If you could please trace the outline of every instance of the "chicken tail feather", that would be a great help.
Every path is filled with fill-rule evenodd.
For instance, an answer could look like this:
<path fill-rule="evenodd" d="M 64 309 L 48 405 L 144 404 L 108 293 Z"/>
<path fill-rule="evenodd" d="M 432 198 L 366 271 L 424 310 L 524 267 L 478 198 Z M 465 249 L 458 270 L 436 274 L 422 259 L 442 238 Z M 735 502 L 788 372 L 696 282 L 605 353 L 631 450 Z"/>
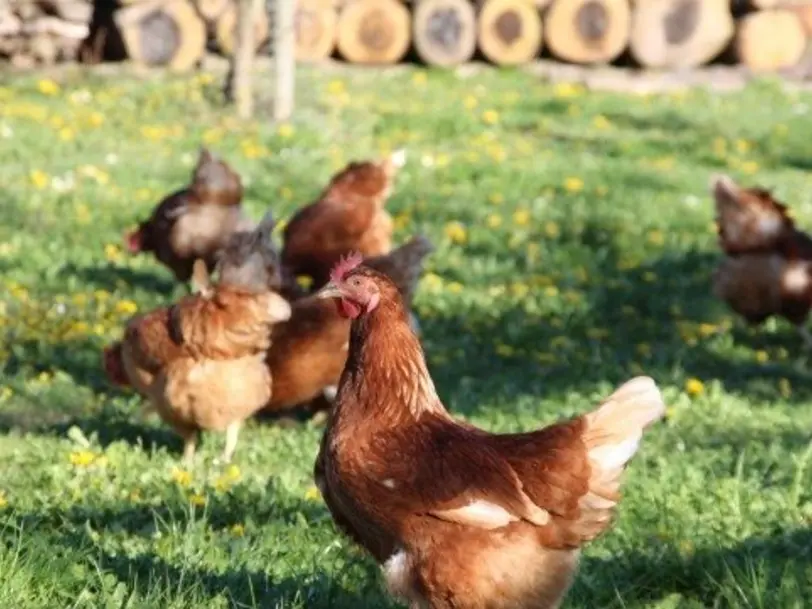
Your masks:
<path fill-rule="evenodd" d="M 665 406 L 661 393 L 654 380 L 649 377 L 637 377 L 622 385 L 593 412 L 586 415 L 587 429 L 583 438 L 594 470 L 603 480 L 616 478 L 636 452 L 644 429 L 664 416 Z"/>

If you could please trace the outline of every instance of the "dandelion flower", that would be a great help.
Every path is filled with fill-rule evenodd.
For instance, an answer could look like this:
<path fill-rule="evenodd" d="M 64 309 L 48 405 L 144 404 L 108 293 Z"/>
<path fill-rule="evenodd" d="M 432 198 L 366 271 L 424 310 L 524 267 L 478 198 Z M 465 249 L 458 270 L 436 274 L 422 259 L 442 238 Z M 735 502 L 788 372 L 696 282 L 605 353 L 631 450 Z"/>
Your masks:
<path fill-rule="evenodd" d="M 130 300 L 122 300 L 116 303 L 115 308 L 116 312 L 120 314 L 129 315 L 133 314 L 138 311 L 138 307 L 136 303 Z"/>
<path fill-rule="evenodd" d="M 489 125 L 495 125 L 499 120 L 499 113 L 494 110 L 487 110 L 482 113 L 482 118 L 483 122 Z"/>
<path fill-rule="evenodd" d="M 530 214 L 527 210 L 521 209 L 514 212 L 512 218 L 514 223 L 518 226 L 527 226 L 530 221 Z"/>
<path fill-rule="evenodd" d="M 41 190 L 45 189 L 50 183 L 50 178 L 48 174 L 41 170 L 35 169 L 30 172 L 30 178 L 31 182 L 36 189 Z"/>
<path fill-rule="evenodd" d="M 467 231 L 464 225 L 459 222 L 454 221 L 446 224 L 444 231 L 446 236 L 454 243 L 459 244 L 464 244 L 467 240 Z"/>
<path fill-rule="evenodd" d="M 576 193 L 582 191 L 584 187 L 584 183 L 582 179 L 577 177 L 567 177 L 564 182 L 564 188 L 567 192 L 572 193 Z"/>
<path fill-rule="evenodd" d="M 498 214 L 491 214 L 486 218 L 487 225 L 491 228 L 495 228 L 499 227 L 502 223 L 502 217 Z"/>
<path fill-rule="evenodd" d="M 196 506 L 204 506 L 206 503 L 206 498 L 204 494 L 198 493 L 194 493 L 189 496 L 189 504 Z"/>
<path fill-rule="evenodd" d="M 78 467 L 86 467 L 94 462 L 96 458 L 96 454 L 90 451 L 83 450 L 81 451 L 75 451 L 70 454 L 69 459 L 71 464 Z"/>
<path fill-rule="evenodd" d="M 38 82 L 38 90 L 44 95 L 52 96 L 56 95 L 60 92 L 61 88 L 59 84 L 54 81 L 50 79 L 43 79 Z"/>
<path fill-rule="evenodd" d="M 5 493 L 6 492 L 0 491 L 0 510 L 8 505 L 8 500 Z"/>
<path fill-rule="evenodd" d="M 180 487 L 185 487 L 190 485 L 192 481 L 192 477 L 191 473 L 185 470 L 175 467 L 177 468 L 173 468 L 171 475 L 173 481 L 177 483 Z"/>
<path fill-rule="evenodd" d="M 293 126 L 288 123 L 284 123 L 278 127 L 277 132 L 280 137 L 284 139 L 287 139 L 293 136 L 295 131 Z"/>
<path fill-rule="evenodd" d="M 705 387 L 703 382 L 698 379 L 694 378 L 689 378 L 685 383 L 685 390 L 687 394 L 693 397 L 698 396 L 704 393 Z"/>
<path fill-rule="evenodd" d="M 309 501 L 317 501 L 321 498 L 321 494 L 317 486 L 311 485 L 305 492 L 304 498 Z"/>
<path fill-rule="evenodd" d="M 229 528 L 229 532 L 236 537 L 243 537 L 245 533 L 245 526 L 239 523 L 236 523 Z"/>

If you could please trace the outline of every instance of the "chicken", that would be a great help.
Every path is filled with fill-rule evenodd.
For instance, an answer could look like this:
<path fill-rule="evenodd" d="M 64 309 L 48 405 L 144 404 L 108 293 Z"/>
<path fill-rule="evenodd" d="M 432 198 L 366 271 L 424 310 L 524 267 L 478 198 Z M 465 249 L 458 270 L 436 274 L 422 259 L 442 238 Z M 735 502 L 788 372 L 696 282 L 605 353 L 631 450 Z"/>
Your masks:
<path fill-rule="evenodd" d="M 382 274 L 360 265 L 360 256 L 338 263 L 319 297 L 336 300 L 339 311 L 352 320 L 349 353 L 315 466 L 316 481 L 336 525 L 381 563 L 389 592 L 407 601 L 412 609 L 550 609 L 558 607 L 577 569 L 579 547 L 607 530 L 618 502 L 621 473 L 638 448 L 644 429 L 664 416 L 665 406 L 654 380 L 642 376 L 625 383 L 593 412 L 534 432 L 495 435 L 454 420 L 438 398 L 419 341 L 408 324 L 407 311 L 397 288 Z"/>
<path fill-rule="evenodd" d="M 356 250 L 369 257 L 389 253 L 394 223 L 384 207 L 391 192 L 396 171 L 405 164 L 405 151 L 400 150 L 381 162 L 352 162 L 333 178 L 317 201 L 299 210 L 285 227 L 282 263 L 295 276 L 310 276 L 315 287 L 326 283 L 331 267 L 343 255 Z"/>
<path fill-rule="evenodd" d="M 272 345 L 268 352 L 268 363 L 273 379 L 273 392 L 267 411 L 280 411 L 309 402 L 323 394 L 329 403 L 334 399 L 336 387 L 346 359 L 350 325 L 349 320 L 339 315 L 333 304 L 313 295 L 292 302 L 292 314 L 290 320 L 274 327 Z M 433 249 L 429 240 L 422 235 L 418 235 L 387 255 L 368 259 L 366 263 L 391 277 L 403 295 L 404 300 L 410 307 L 421 274 L 423 260 Z"/>
<path fill-rule="evenodd" d="M 715 176 L 711 182 L 711 188 L 716 204 L 720 246 L 726 254 L 713 274 L 713 293 L 750 324 L 759 325 L 772 315 L 783 317 L 795 325 L 807 346 L 812 348 L 812 336 L 803 325 L 812 307 L 812 238 L 796 228 L 784 205 L 776 201 L 767 191 L 758 188 L 744 189 L 727 176 Z"/>
<path fill-rule="evenodd" d="M 150 217 L 139 224 L 138 228 L 124 236 L 130 253 L 151 252 L 158 260 L 172 271 L 178 281 L 187 282 L 191 276 L 194 261 L 199 258 L 204 260 L 209 270 L 214 268 L 217 253 L 234 232 L 253 229 L 253 223 L 243 215 L 241 204 L 243 189 L 240 178 L 227 164 L 203 148 L 189 186 L 166 197 L 153 211 Z"/>
<path fill-rule="evenodd" d="M 273 325 L 290 318 L 290 306 L 282 297 L 271 291 L 251 289 L 247 286 L 205 285 L 198 286 L 199 293 L 186 297 L 172 307 L 163 307 L 130 320 L 122 340 L 104 350 L 104 366 L 111 381 L 120 385 L 130 385 L 147 398 L 158 413 L 184 440 L 184 461 L 193 459 L 200 430 L 226 431 L 226 443 L 221 460 L 229 462 L 235 452 L 241 423 L 268 403 L 271 391 L 271 378 L 265 360 Z M 196 275 L 203 265 L 202 261 L 197 263 Z"/>

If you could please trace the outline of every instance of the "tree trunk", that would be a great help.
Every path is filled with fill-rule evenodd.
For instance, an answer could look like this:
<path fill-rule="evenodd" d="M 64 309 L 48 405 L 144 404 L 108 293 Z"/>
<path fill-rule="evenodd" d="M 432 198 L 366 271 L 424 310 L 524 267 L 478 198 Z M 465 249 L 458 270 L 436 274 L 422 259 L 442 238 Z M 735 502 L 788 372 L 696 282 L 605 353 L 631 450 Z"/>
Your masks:
<path fill-rule="evenodd" d="M 413 34 L 415 50 L 420 58 L 429 65 L 446 66 L 458 65 L 471 59 L 476 49 L 476 14 L 473 6 L 469 0 L 417 0 L 413 13 Z"/>
<path fill-rule="evenodd" d="M 801 21 L 793 11 L 777 9 L 754 12 L 740 20 L 736 43 L 737 56 L 741 62 L 755 72 L 769 72 L 793 67 L 800 61 L 807 46 L 807 36 Z"/>
<path fill-rule="evenodd" d="M 229 3 L 225 10 L 220 16 L 215 27 L 215 36 L 218 48 L 225 56 L 229 57 L 234 54 L 236 44 L 235 40 L 236 36 L 238 16 L 238 5 L 234 3 Z M 259 50 L 268 40 L 270 29 L 269 19 L 266 11 L 262 10 L 257 16 L 253 24 L 254 51 Z M 237 0 L 241 2 L 244 0 Z"/>
<path fill-rule="evenodd" d="M 364 64 L 394 64 L 404 57 L 409 48 L 411 27 L 409 11 L 397 0 L 357 0 L 343 7 L 339 16 L 337 48 L 343 57 L 351 63 Z"/>
<path fill-rule="evenodd" d="M 646 67 L 655 68 L 691 68 L 706 64 L 721 54 L 731 41 L 734 33 L 734 24 L 728 0 L 636 0 L 633 12 L 631 42 L 631 52 L 637 62 Z"/>
<path fill-rule="evenodd" d="M 274 119 L 278 122 L 284 122 L 291 118 L 294 107 L 295 85 L 295 23 L 296 0 L 276 0 L 275 13 L 275 21 L 276 25 L 274 35 L 275 84 Z"/>
<path fill-rule="evenodd" d="M 524 0 L 485 0 L 481 6 L 478 17 L 478 42 L 480 50 L 487 59 L 496 65 L 514 65 L 526 63 L 538 56 L 542 45 L 542 23 L 539 11 L 534 5 Z"/>
<path fill-rule="evenodd" d="M 206 39 L 206 29 L 204 23 L 193 6 L 186 0 L 159 0 L 133 4 L 116 12 L 115 21 L 124 41 L 128 56 L 137 63 L 149 66 L 166 66 L 175 71 L 185 71 L 197 65 L 205 53 Z"/>
<path fill-rule="evenodd" d="M 631 13 L 628 0 L 555 0 L 546 13 L 544 25 L 547 47 L 554 56 L 565 61 L 584 64 L 609 63 L 618 57 L 628 45 L 631 26 Z"/>
<path fill-rule="evenodd" d="M 255 32 L 254 24 L 264 10 L 263 0 L 240 0 L 237 7 L 236 40 L 236 48 L 233 53 L 231 71 L 232 84 L 230 88 L 232 93 L 238 116 L 243 119 L 249 119 L 253 116 L 254 108 L 253 83 L 253 61 L 256 53 Z"/>
<path fill-rule="evenodd" d="M 229 7 L 229 0 L 194 0 L 195 5 L 202 19 L 209 25 L 214 25 Z"/>
<path fill-rule="evenodd" d="M 317 62 L 327 59 L 333 52 L 336 42 L 338 15 L 332 3 L 328 0 L 297 0 L 295 22 L 296 60 L 304 62 Z"/>

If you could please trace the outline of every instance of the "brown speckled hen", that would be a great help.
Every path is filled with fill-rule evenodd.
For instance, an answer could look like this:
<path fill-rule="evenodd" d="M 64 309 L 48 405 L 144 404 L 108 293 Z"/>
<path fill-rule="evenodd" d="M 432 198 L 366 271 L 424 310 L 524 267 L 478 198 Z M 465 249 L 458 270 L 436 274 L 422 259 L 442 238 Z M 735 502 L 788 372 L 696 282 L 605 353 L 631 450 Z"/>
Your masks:
<path fill-rule="evenodd" d="M 218 251 L 236 231 L 253 229 L 253 223 L 243 215 L 241 205 L 243 189 L 239 175 L 224 162 L 204 148 L 201 152 L 189 186 L 169 195 L 159 203 L 149 218 L 141 222 L 137 229 L 127 234 L 125 240 L 129 251 L 134 254 L 145 252 L 152 253 L 158 261 L 170 269 L 178 281 L 185 282 L 190 279 L 195 259 L 202 259 L 210 271 L 214 268 Z"/>
<path fill-rule="evenodd" d="M 317 201 L 299 210 L 291 219 L 285 228 L 281 263 L 295 276 L 310 276 L 315 287 L 326 283 L 331 267 L 342 255 L 358 250 L 366 257 L 387 254 L 391 249 L 393 221 L 384 207 L 392 190 L 396 171 L 405 164 L 405 152 L 401 150 L 381 161 L 352 162 L 332 179 Z"/>
<path fill-rule="evenodd" d="M 621 473 L 637 450 L 644 429 L 664 415 L 664 403 L 653 380 L 643 376 L 625 383 L 593 412 L 534 432 L 495 435 L 454 420 L 441 403 L 428 371 L 420 344 L 408 322 L 408 313 L 397 288 L 384 275 L 359 265 L 360 257 L 338 264 L 320 296 L 334 300 L 340 313 L 352 319 L 349 354 L 315 467 L 315 478 L 336 524 L 381 563 L 389 592 L 407 601 L 412 609 L 553 609 L 559 606 L 577 570 L 579 547 L 607 530 L 618 502 Z"/>
<path fill-rule="evenodd" d="M 795 326 L 808 347 L 812 347 L 812 336 L 804 326 L 812 306 L 812 238 L 796 228 L 784 205 L 774 199 L 768 191 L 760 188 L 743 188 L 728 176 L 721 175 L 712 177 L 711 190 L 715 200 L 720 247 L 726 254 L 713 274 L 713 292 L 751 325 L 759 325 L 772 315 L 785 318 Z"/>

